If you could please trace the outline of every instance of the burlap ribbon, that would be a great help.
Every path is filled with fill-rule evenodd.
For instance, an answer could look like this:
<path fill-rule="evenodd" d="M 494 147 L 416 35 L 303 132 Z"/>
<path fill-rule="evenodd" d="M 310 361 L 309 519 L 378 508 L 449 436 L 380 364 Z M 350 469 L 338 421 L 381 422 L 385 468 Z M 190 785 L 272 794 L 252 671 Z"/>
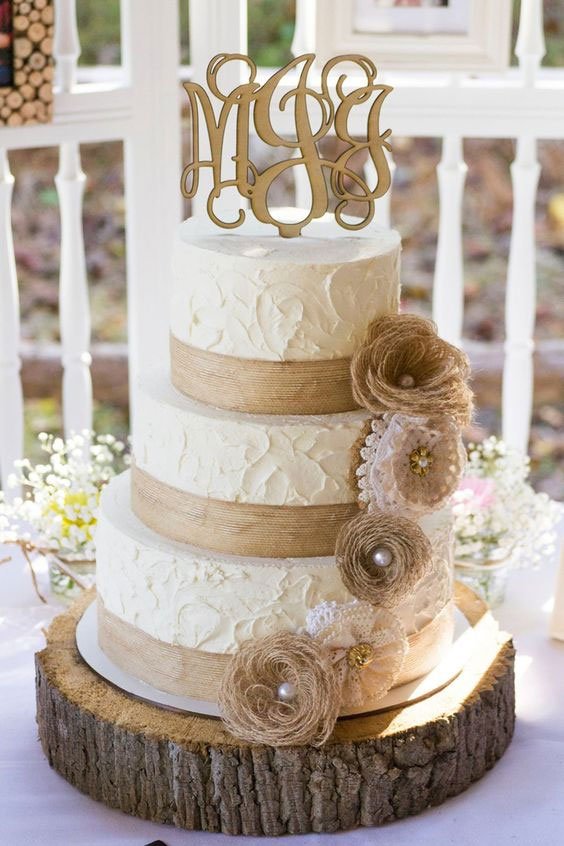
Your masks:
<path fill-rule="evenodd" d="M 197 349 L 170 335 L 171 379 L 174 386 L 184 395 L 218 408 L 255 414 L 276 415 L 310 415 L 339 413 L 353 410 L 359 407 L 353 398 L 350 371 L 350 359 L 295 361 L 272 361 L 240 358 Z"/>
<path fill-rule="evenodd" d="M 107 610 L 98 596 L 98 637 L 99 645 L 112 662 L 129 674 L 163 692 L 210 702 L 216 702 L 220 681 L 230 659 L 230 654 L 214 653 L 167 643 L 158 640 Z M 395 687 L 402 685 L 421 677 L 437 664 L 441 654 L 452 638 L 453 624 L 453 602 L 449 602 L 431 623 L 408 638 L 409 649 Z"/>
<path fill-rule="evenodd" d="M 132 509 L 146 526 L 170 539 L 222 552 L 261 557 L 280 557 L 284 558 L 328 556 L 334 554 L 337 535 L 341 526 L 358 513 L 358 506 L 354 503 L 304 506 L 276 506 L 209 499 L 172 487 L 132 465 Z"/>

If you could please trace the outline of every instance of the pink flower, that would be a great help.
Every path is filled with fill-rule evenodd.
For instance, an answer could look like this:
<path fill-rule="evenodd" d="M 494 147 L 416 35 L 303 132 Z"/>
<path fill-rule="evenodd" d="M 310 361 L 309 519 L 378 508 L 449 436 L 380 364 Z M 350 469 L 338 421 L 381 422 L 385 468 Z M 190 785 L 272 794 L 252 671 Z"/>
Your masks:
<path fill-rule="evenodd" d="M 470 491 L 473 496 L 473 503 L 480 509 L 485 509 L 493 505 L 494 501 L 495 486 L 491 479 L 486 479 L 474 476 L 466 476 L 461 479 L 458 488 L 459 491 Z"/>

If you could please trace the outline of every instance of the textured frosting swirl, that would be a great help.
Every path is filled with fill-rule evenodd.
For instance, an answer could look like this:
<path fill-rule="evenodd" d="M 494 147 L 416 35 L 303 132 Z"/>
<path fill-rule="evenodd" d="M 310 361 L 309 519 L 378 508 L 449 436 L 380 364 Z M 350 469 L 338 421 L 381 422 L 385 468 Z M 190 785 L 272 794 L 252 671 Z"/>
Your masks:
<path fill-rule="evenodd" d="M 343 585 L 333 558 L 279 559 L 255 559 L 221 554 L 169 541 L 148 529 L 133 515 L 129 503 L 130 473 L 124 473 L 109 484 L 103 493 L 96 539 L 97 549 L 97 587 L 105 608 L 161 641 L 218 652 L 233 652 L 245 640 L 278 631 L 295 631 L 305 626 L 307 611 L 323 601 L 351 602 L 352 598 Z M 423 519 L 420 524 L 433 544 L 438 540 L 435 577 L 429 576 L 395 610 L 408 634 L 417 630 L 436 615 L 451 593 L 450 557 L 447 535 L 450 516 L 444 512 Z"/>
<path fill-rule="evenodd" d="M 321 416 L 263 416 L 220 411 L 190 400 L 172 388 L 165 372 L 154 372 L 141 380 L 137 393 L 136 422 L 134 434 L 134 452 L 138 466 L 154 477 L 176 488 L 214 499 L 275 505 L 310 505 L 354 502 L 356 495 L 349 483 L 351 449 L 361 432 L 368 413 L 363 411 Z"/>
<path fill-rule="evenodd" d="M 400 237 L 396 231 L 371 228 L 369 233 L 335 237 L 335 223 L 317 221 L 303 237 L 287 240 L 264 234 L 264 229 L 254 229 L 251 224 L 236 235 L 219 233 L 208 224 L 191 219 L 181 225 L 174 250 L 171 312 L 171 331 L 179 340 L 198 348 L 236 357 L 277 361 L 344 358 L 350 357 L 360 342 L 370 321 L 378 316 L 398 310 Z"/>

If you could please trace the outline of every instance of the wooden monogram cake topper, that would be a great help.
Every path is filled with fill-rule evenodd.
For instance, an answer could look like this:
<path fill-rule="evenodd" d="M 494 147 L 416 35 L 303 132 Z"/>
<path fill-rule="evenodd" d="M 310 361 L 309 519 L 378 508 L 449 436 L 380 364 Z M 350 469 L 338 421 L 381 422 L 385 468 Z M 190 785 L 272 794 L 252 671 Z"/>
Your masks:
<path fill-rule="evenodd" d="M 184 84 L 191 104 L 193 161 L 185 168 L 182 177 L 182 194 L 190 199 L 198 192 L 201 169 L 211 169 L 212 186 L 207 199 L 207 214 L 217 226 L 234 229 L 245 221 L 246 211 L 241 207 L 235 220 L 223 220 L 214 212 L 214 203 L 225 189 L 234 189 L 247 200 L 256 219 L 276 226 L 283 237 L 297 237 L 307 224 L 327 213 L 331 192 L 336 201 L 334 216 L 339 225 L 350 230 L 359 230 L 373 219 L 375 201 L 386 193 L 390 185 L 390 172 L 385 153 L 390 147 L 388 140 L 391 130 L 380 131 L 380 112 L 384 100 L 391 90 L 390 86 L 376 83 L 377 69 L 370 59 L 357 55 L 342 55 L 329 60 L 321 70 L 319 91 L 307 83 L 315 57 L 312 53 L 297 57 L 261 84 L 256 81 L 257 71 L 255 63 L 247 56 L 240 54 L 220 54 L 211 60 L 207 69 L 207 88 L 220 103 L 217 116 L 207 91 L 198 83 L 190 82 Z M 305 167 L 311 195 L 309 211 L 300 222 L 290 223 L 275 218 L 269 203 L 269 191 L 277 178 L 299 166 Z M 287 152 L 287 157 L 260 170 L 250 157 L 250 121 L 259 139 L 270 148 Z M 221 69 L 233 62 L 244 63 L 246 80 L 224 92 L 217 77 Z M 332 130 L 346 147 L 334 160 L 323 158 L 317 144 Z M 293 137 L 285 137 L 274 128 L 273 109 L 282 112 L 293 107 Z M 352 158 L 359 154 L 370 157 L 374 166 L 375 185 L 370 186 L 365 178 L 351 168 Z M 351 112 L 363 106 L 366 113 L 365 132 L 362 138 L 350 126 Z M 209 141 L 210 158 L 200 157 L 200 118 L 202 114 Z M 353 222 L 344 218 L 350 202 L 366 207 L 364 216 Z M 355 65 L 355 80 L 361 70 L 361 86 L 345 91 L 345 85 L 351 66 Z M 224 153 L 227 123 L 234 126 L 234 150 Z M 335 97 L 331 97 L 329 74 L 341 65 L 348 65 L 334 82 Z M 288 89 L 284 77 L 297 70 L 296 85 Z"/>

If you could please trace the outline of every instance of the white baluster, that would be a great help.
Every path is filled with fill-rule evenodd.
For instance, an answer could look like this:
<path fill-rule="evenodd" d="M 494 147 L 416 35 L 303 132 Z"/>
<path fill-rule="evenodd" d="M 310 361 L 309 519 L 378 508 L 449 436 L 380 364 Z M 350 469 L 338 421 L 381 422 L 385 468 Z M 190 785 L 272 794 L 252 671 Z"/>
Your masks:
<path fill-rule="evenodd" d="M 65 434 L 92 428 L 92 387 L 90 371 L 91 357 L 89 352 L 90 338 L 90 313 L 83 234 L 82 207 L 85 179 L 81 166 L 79 144 L 70 141 L 59 147 L 59 168 L 55 181 L 59 198 L 61 222 L 60 299 L 60 326 L 62 346 L 63 378 L 63 415 Z M 81 51 L 76 18 L 76 0 L 56 0 L 56 21 L 54 52 L 56 59 L 58 84 L 63 91 L 70 92 L 75 84 L 78 59 Z"/>
<path fill-rule="evenodd" d="M 440 336 L 456 345 L 461 345 L 464 301 L 464 276 L 462 238 L 462 201 L 467 167 L 464 161 L 462 139 L 457 134 L 443 137 L 442 157 L 437 169 L 440 211 L 438 239 L 433 291 L 433 318 L 437 325 Z"/>
<path fill-rule="evenodd" d="M 59 170 L 55 179 L 59 198 L 61 222 L 60 303 L 60 325 L 62 346 L 63 378 L 63 411 L 65 434 L 92 428 L 92 387 L 90 371 L 91 357 L 88 351 L 90 342 L 90 313 L 82 221 L 82 203 L 85 181 L 85 176 L 81 168 L 79 146 L 73 142 L 62 144 L 60 148 Z"/>
<path fill-rule="evenodd" d="M 220 53 L 247 53 L 247 0 L 206 0 L 205 3 L 194 2 L 190 4 L 190 44 L 193 79 L 200 84 L 205 83 L 207 65 L 213 56 Z M 214 209 L 221 218 L 225 213 L 225 219 L 236 219 L 235 209 L 244 208 L 248 205 L 247 201 L 234 193 L 236 188 L 223 193 L 214 203 Z M 198 193 L 192 201 L 192 214 L 205 216 L 207 198 L 213 184 L 211 169 L 206 169 L 200 172 L 200 185 Z M 235 122 L 231 119 L 226 129 L 222 155 L 222 174 L 234 173 L 234 164 L 232 158 L 235 154 Z M 221 72 L 221 87 L 227 92 L 242 81 L 244 69 L 242 63 L 236 62 L 224 67 Z M 205 122 L 200 120 L 200 150 L 202 158 L 206 158 L 209 148 Z"/>
<path fill-rule="evenodd" d="M 316 4 L 310 0 L 296 0 L 294 33 L 290 51 L 294 57 L 315 52 L 315 34 Z M 309 209 L 311 202 L 311 189 L 305 167 L 296 167 L 291 169 L 294 178 L 295 206 L 300 209 Z M 301 152 L 298 148 L 293 154 L 293 158 L 301 157 Z"/>
<path fill-rule="evenodd" d="M 0 478 L 4 485 L 8 476 L 14 470 L 14 461 L 23 458 L 23 432 L 24 410 L 20 371 L 21 364 L 18 352 L 20 340 L 19 306 L 18 291 L 11 221 L 11 203 L 14 181 L 5 150 L 0 149 Z M 5 490 L 8 497 L 16 495 L 19 489 Z"/>
<path fill-rule="evenodd" d="M 181 137 L 178 77 L 179 45 L 178 6 L 176 2 L 156 3 L 149 0 L 121 0 L 121 44 L 125 76 L 130 86 L 131 122 L 125 144 L 125 181 L 127 216 L 126 238 L 127 242 L 128 324 L 131 423 L 135 438 L 136 387 L 140 375 L 157 364 L 165 365 L 169 360 L 169 311 L 172 250 L 181 218 Z M 205 4 L 196 2 L 190 5 L 202 8 Z"/>
<path fill-rule="evenodd" d="M 296 0 L 295 23 L 294 34 L 291 49 L 293 56 L 297 56 L 315 52 L 316 7 L 316 3 L 311 0 Z"/>
<path fill-rule="evenodd" d="M 76 82 L 76 72 L 78 60 L 81 52 L 76 15 L 76 0 L 55 0 L 56 22 L 53 48 L 56 61 L 57 83 L 61 90 L 66 92 L 71 91 Z"/>
<path fill-rule="evenodd" d="M 396 165 L 391 153 L 385 151 L 385 155 L 389 165 L 391 181 L 389 191 L 382 197 L 375 201 L 375 211 L 374 220 L 375 224 L 384 228 L 389 228 L 391 220 L 391 199 L 394 175 L 396 170 Z M 374 186 L 377 181 L 377 172 L 372 160 L 369 156 L 364 167 L 364 178 L 368 186 Z"/>
<path fill-rule="evenodd" d="M 529 86 L 534 83 L 540 63 L 546 52 L 544 36 L 543 19 L 543 0 L 521 0 L 521 7 L 518 36 L 516 42 L 515 53 L 519 59 L 519 63 L 523 76 L 524 83 Z"/>
<path fill-rule="evenodd" d="M 532 363 L 536 294 L 535 237 L 535 202 L 540 169 L 536 156 L 536 142 L 534 138 L 522 136 L 518 139 L 516 156 L 511 168 L 514 202 L 507 282 L 505 316 L 506 325 L 505 360 L 503 380 L 503 437 L 511 446 L 527 451 L 533 400 L 533 367 Z"/>
<path fill-rule="evenodd" d="M 511 173 L 514 197 L 512 230 L 509 257 L 505 308 L 506 338 L 505 347 L 506 353 L 503 380 L 502 410 L 503 438 L 512 446 L 527 452 L 533 404 L 533 341 L 536 300 L 535 206 L 540 167 L 537 158 L 537 139 L 527 134 L 517 139 L 516 155 L 511 167 Z M 545 52 L 542 5 L 541 0 L 522 0 L 519 28 L 516 48 L 525 87 L 534 85 L 538 70 Z"/>

